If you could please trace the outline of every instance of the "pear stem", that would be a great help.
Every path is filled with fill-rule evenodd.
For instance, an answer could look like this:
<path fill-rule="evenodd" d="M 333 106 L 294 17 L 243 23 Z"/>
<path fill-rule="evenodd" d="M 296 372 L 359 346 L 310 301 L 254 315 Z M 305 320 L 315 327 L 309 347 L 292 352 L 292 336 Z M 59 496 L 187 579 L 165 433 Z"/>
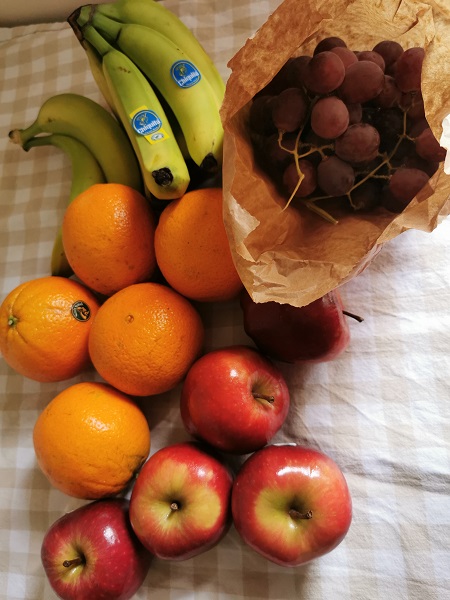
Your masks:
<path fill-rule="evenodd" d="M 82 557 L 78 557 L 70 560 L 66 560 L 63 562 L 63 566 L 67 568 L 77 566 L 84 563 L 84 561 Z"/>
<path fill-rule="evenodd" d="M 349 317 L 354 319 L 359 322 L 363 322 L 364 321 L 363 317 L 360 316 L 350 312 L 343 310 L 343 314 Z"/>
<path fill-rule="evenodd" d="M 298 520 L 303 519 L 307 520 L 312 518 L 312 512 L 310 509 L 308 512 L 304 513 L 299 512 L 297 509 L 293 508 L 292 507 L 289 511 L 289 516 L 295 520 Z"/>
<path fill-rule="evenodd" d="M 258 400 L 259 399 L 264 400 L 270 403 L 271 404 L 273 404 L 275 400 L 274 396 L 263 394 L 258 393 L 256 392 L 252 392 L 253 397 Z"/>

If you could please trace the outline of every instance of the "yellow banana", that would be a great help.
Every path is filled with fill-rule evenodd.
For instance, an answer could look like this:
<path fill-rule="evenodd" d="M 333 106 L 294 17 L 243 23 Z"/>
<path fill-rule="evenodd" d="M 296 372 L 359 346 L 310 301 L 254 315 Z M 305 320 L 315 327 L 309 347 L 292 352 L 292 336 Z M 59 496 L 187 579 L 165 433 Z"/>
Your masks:
<path fill-rule="evenodd" d="M 225 84 L 213 61 L 190 29 L 172 12 L 155 0 L 119 0 L 115 2 L 94 5 L 94 10 L 119 22 L 138 24 L 146 26 L 156 30 L 167 37 L 187 54 L 200 71 L 203 77 L 208 80 L 214 91 L 219 105 L 222 103 L 225 89 Z"/>
<path fill-rule="evenodd" d="M 76 10 L 69 16 L 68 21 L 78 38 L 82 47 L 85 50 L 93 77 L 98 86 L 99 90 L 107 103 L 112 113 L 120 120 L 118 115 L 107 83 L 103 72 L 101 56 L 96 50 L 83 36 L 81 29 L 89 20 L 91 12 L 96 5 L 85 5 Z M 185 140 L 182 131 L 171 110 L 164 98 L 159 93 L 158 98 L 170 123 L 176 139 L 186 161 L 190 159 Z"/>
<path fill-rule="evenodd" d="M 85 144 L 98 161 L 108 181 L 112 182 L 121 183 L 142 191 L 142 180 L 138 162 L 127 136 L 117 120 L 101 105 L 85 96 L 74 93 L 63 93 L 48 98 L 40 108 L 37 118 L 28 128 L 11 130 L 9 136 L 12 141 L 23 146 L 30 139 L 41 133 L 56 133 L 70 136 Z"/>
<path fill-rule="evenodd" d="M 163 109 L 149 82 L 134 63 L 124 54 L 110 45 L 91 25 L 87 24 L 82 30 L 85 37 L 102 56 L 102 69 L 118 114 L 132 144 L 139 161 L 145 185 L 149 192 L 159 199 L 168 201 L 184 195 L 190 180 L 189 173 L 184 159 Z"/>
<path fill-rule="evenodd" d="M 222 162 L 223 142 L 223 129 L 216 99 L 208 80 L 203 77 L 196 65 L 192 63 L 191 58 L 167 38 L 156 30 L 137 24 L 124 24 L 113 20 L 98 12 L 94 12 L 91 18 L 91 23 L 98 31 L 132 60 L 159 91 L 171 108 L 182 130 L 189 154 L 196 164 L 209 172 L 217 172 Z"/>
<path fill-rule="evenodd" d="M 59 134 L 49 134 L 51 135 L 39 136 L 32 138 L 25 142 L 23 148 L 27 151 L 32 148 L 43 146 L 53 146 L 63 150 L 70 160 L 72 171 L 71 185 L 69 197 L 69 203 L 82 192 L 89 187 L 95 184 L 105 182 L 105 176 L 97 160 L 87 147 L 76 139 L 71 137 Z M 51 275 L 69 277 L 73 272 L 68 262 L 64 251 L 61 228 L 60 227 L 55 238 L 51 258 Z"/>

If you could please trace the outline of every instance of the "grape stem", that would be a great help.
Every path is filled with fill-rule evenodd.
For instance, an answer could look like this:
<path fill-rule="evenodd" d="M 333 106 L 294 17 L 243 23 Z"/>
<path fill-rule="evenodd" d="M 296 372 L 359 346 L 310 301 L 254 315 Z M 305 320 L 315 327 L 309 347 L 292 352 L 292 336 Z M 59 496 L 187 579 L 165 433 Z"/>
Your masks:
<path fill-rule="evenodd" d="M 300 167 L 299 162 L 300 159 L 317 151 L 324 157 L 324 149 L 333 147 L 329 145 L 321 147 L 316 149 L 311 146 L 309 150 L 301 154 L 299 154 L 298 150 L 300 146 L 300 139 L 303 132 L 304 126 L 301 126 L 296 136 L 294 149 L 292 150 L 285 148 L 282 144 L 282 140 L 285 133 L 282 129 L 278 131 L 278 144 L 280 148 L 289 153 L 293 154 L 297 172 L 299 178 L 295 187 L 287 201 L 286 205 L 284 206 L 283 211 L 288 208 L 295 196 L 305 176 Z M 315 205 L 312 199 L 303 200 L 303 202 L 308 209 L 317 214 L 332 224 L 337 224 L 338 222 L 333 216 L 323 209 Z M 311 113 L 312 108 L 319 98 L 315 97 L 309 106 L 307 118 L 305 120 L 306 124 Z"/>
<path fill-rule="evenodd" d="M 313 200 L 309 199 L 303 199 L 303 203 L 308 209 L 324 218 L 326 220 L 334 225 L 338 225 L 338 220 L 336 219 L 329 213 L 315 204 L 316 199 Z"/>
<path fill-rule="evenodd" d="M 298 146 L 302 132 L 303 132 L 303 128 L 300 128 L 297 134 L 295 142 L 295 150 L 291 151 L 286 149 L 282 146 L 282 139 L 285 132 L 279 129 L 278 136 L 278 143 L 281 148 L 288 151 L 289 153 L 294 154 L 294 158 L 297 172 L 299 176 L 299 179 L 285 206 L 284 205 L 283 211 L 289 206 L 300 186 L 304 178 L 304 175 L 300 168 L 299 163 L 299 158 L 298 154 L 296 150 Z"/>

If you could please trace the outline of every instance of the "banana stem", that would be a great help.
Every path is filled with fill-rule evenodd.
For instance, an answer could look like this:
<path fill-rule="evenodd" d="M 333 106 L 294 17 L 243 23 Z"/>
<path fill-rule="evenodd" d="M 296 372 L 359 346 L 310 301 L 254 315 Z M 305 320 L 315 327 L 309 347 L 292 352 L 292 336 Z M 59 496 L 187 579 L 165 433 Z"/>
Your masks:
<path fill-rule="evenodd" d="M 16 144 L 21 145 L 23 148 L 27 142 L 32 138 L 38 134 L 42 133 L 42 130 L 37 120 L 28 127 L 23 129 L 15 129 L 10 131 L 8 135 L 11 141 Z"/>
<path fill-rule="evenodd" d="M 90 23 L 92 15 L 95 10 L 95 5 L 89 4 L 80 7 L 79 11 L 75 18 L 77 25 L 81 28 Z"/>
<path fill-rule="evenodd" d="M 111 19 L 105 15 L 97 12 L 92 13 L 92 25 L 103 35 L 112 43 L 118 40 L 123 26 L 122 22 L 115 21 Z"/>
<path fill-rule="evenodd" d="M 98 51 L 102 57 L 113 49 L 109 42 L 90 24 L 83 27 L 83 35 L 86 40 Z"/>

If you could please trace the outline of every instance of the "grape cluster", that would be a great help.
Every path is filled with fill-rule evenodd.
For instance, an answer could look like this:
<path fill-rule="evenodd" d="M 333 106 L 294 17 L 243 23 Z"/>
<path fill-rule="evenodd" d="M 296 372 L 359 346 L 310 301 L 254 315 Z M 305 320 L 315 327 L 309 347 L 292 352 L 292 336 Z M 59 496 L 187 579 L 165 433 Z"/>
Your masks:
<path fill-rule="evenodd" d="M 423 187 L 445 158 L 446 150 L 440 146 L 426 120 L 421 89 L 421 74 L 425 51 L 419 47 L 404 49 L 397 41 L 383 40 L 371 50 L 353 51 L 339 37 L 327 37 L 318 43 L 311 56 L 303 55 L 289 59 L 272 81 L 254 97 L 249 109 L 248 126 L 257 162 L 276 184 L 289 203 L 299 197 L 308 207 L 331 221 L 336 221 L 323 207 L 323 202 L 331 199 L 353 211 L 371 211 L 380 206 L 394 213 L 401 212 Z"/>

